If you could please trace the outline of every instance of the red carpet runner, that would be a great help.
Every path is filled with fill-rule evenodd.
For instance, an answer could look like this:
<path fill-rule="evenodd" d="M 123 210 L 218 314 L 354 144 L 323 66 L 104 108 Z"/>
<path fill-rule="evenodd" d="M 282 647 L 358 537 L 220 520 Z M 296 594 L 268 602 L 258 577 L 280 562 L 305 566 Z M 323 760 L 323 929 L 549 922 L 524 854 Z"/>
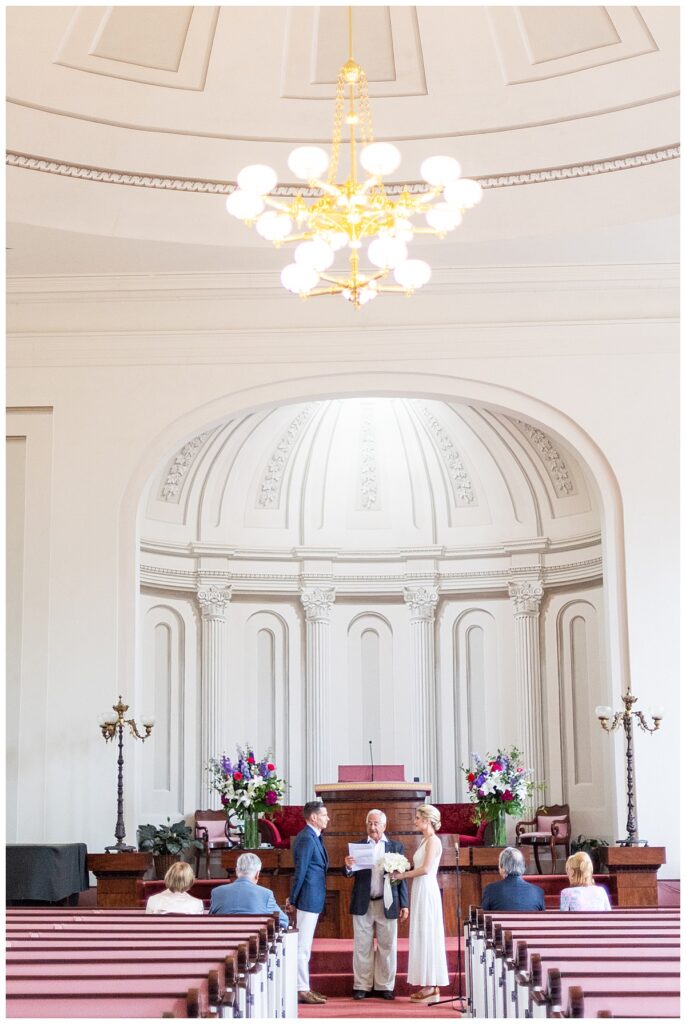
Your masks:
<path fill-rule="evenodd" d="M 396 982 L 396 999 L 391 1001 L 378 998 L 368 998 L 357 1001 L 352 998 L 353 979 L 352 972 L 352 940 L 315 939 L 310 967 L 310 980 L 312 989 L 327 996 L 328 1002 L 319 1006 L 300 1004 L 298 1008 L 299 1017 L 311 1019 L 342 1018 L 365 1018 L 369 1019 L 414 1017 L 421 1019 L 459 1017 L 456 1001 L 439 1006 L 409 1003 L 409 993 L 415 989 L 407 984 L 406 978 L 408 951 L 408 939 L 400 939 L 398 943 L 398 972 Z M 455 975 L 457 962 L 457 938 L 447 938 L 449 985 L 441 990 L 441 1000 L 457 995 L 458 987 Z"/>

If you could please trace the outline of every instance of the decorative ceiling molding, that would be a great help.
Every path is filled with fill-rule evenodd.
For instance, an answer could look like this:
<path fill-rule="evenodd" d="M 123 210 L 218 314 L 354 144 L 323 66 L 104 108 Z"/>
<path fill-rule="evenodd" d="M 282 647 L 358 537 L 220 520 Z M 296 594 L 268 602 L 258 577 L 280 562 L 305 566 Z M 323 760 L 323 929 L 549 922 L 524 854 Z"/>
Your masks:
<path fill-rule="evenodd" d="M 427 406 L 422 406 L 421 411 L 426 420 L 429 429 L 433 435 L 451 482 L 456 506 L 478 506 L 471 481 L 456 447 L 453 441 L 436 417 Z"/>
<path fill-rule="evenodd" d="M 364 510 L 374 510 L 377 504 L 378 496 L 376 437 L 373 402 L 363 402 L 360 429 L 360 477 L 359 488 L 361 505 Z"/>
<path fill-rule="evenodd" d="M 184 445 L 175 456 L 166 474 L 165 480 L 160 490 L 159 500 L 179 504 L 181 485 L 191 466 L 208 437 L 210 433 L 206 432 L 195 437 Z"/>
<path fill-rule="evenodd" d="M 61 176 L 109 184 L 205 194 L 229 194 L 237 187 L 234 183 L 205 179 L 185 178 L 109 169 L 55 160 L 45 157 L 8 150 L 6 154 L 6 162 L 8 166 Z M 600 160 L 534 170 L 529 170 L 486 176 L 474 176 L 484 189 L 510 187 L 548 182 L 622 171 L 680 158 L 680 144 L 674 144 L 669 146 Z M 293 184 L 277 186 L 272 194 L 284 198 L 315 198 L 322 194 L 319 190 Z M 399 182 L 385 185 L 387 195 L 399 195 L 405 187 L 412 194 L 424 193 L 430 186 L 423 182 Z"/>
<path fill-rule="evenodd" d="M 557 496 L 564 497 L 578 493 L 578 488 L 573 480 L 562 456 L 549 437 L 543 431 L 529 423 L 521 420 L 513 419 L 512 421 L 529 440 L 540 456 Z"/>
<path fill-rule="evenodd" d="M 279 503 L 285 471 L 297 439 L 314 412 L 315 405 L 311 403 L 305 406 L 291 422 L 279 441 L 272 455 L 264 473 L 256 504 L 258 508 L 272 508 Z"/>
<path fill-rule="evenodd" d="M 576 585 L 581 583 L 596 584 L 603 581 L 602 555 L 582 561 L 542 567 L 538 565 L 499 567 L 479 571 L 443 572 L 436 568 L 432 574 L 441 596 L 490 593 L 508 600 L 510 583 L 536 576 L 546 588 Z M 342 596 L 382 594 L 396 598 L 399 603 L 404 601 L 405 588 L 411 583 L 426 584 L 426 571 L 413 572 L 400 570 L 396 573 L 346 575 L 307 573 L 308 585 L 321 582 Z M 292 573 L 261 572 L 227 573 L 226 569 L 216 571 L 203 569 L 202 578 L 206 584 L 214 577 L 225 585 L 229 580 L 232 594 L 283 594 L 299 600 L 303 582 L 299 564 L 294 564 Z M 198 573 L 194 570 L 158 566 L 142 563 L 140 567 L 140 585 L 194 595 L 198 585 Z"/>

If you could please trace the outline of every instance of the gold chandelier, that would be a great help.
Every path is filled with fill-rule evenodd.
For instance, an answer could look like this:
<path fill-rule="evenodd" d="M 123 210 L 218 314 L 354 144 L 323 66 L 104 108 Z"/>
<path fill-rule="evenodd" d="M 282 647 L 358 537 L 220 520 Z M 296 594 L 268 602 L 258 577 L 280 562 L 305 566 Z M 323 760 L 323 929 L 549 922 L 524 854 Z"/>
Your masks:
<path fill-rule="evenodd" d="M 431 156 L 421 164 L 421 174 L 428 187 L 420 193 L 410 193 L 406 185 L 397 195 L 389 196 L 381 177 L 395 172 L 402 158 L 398 149 L 390 143 L 374 142 L 366 73 L 352 57 L 352 7 L 348 9 L 349 58 L 338 73 L 330 157 L 320 146 L 301 146 L 290 152 L 288 168 L 319 195 L 308 203 L 300 194 L 290 201 L 273 194 L 278 180 L 276 170 L 260 163 L 243 168 L 237 178 L 237 187 L 225 200 L 228 213 L 254 226 L 260 235 L 277 246 L 297 242 L 293 262 L 284 267 L 280 279 L 286 289 L 304 298 L 340 294 L 358 309 L 382 292 L 400 292 L 409 295 L 429 281 L 432 268 L 422 260 L 408 258 L 408 244 L 417 235 L 432 235 L 442 238 L 461 223 L 463 213 L 481 201 L 482 189 L 476 181 L 460 177 L 460 164 L 451 156 Z M 349 129 L 350 170 L 344 184 L 336 184 L 344 123 Z M 332 269 L 338 251 L 349 249 L 349 271 L 340 273 Z M 370 269 L 360 270 L 360 253 L 365 242 Z M 360 165 L 368 176 L 361 182 L 358 173 L 358 148 Z M 425 227 L 411 223 L 416 216 L 425 218 Z M 392 270 L 395 284 L 386 281 Z"/>

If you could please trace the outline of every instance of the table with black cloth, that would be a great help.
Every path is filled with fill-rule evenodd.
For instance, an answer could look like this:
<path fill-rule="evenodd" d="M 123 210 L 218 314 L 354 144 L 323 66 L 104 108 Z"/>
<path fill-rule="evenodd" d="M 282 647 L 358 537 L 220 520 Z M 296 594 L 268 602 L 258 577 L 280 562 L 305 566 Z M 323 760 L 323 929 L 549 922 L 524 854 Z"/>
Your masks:
<path fill-rule="evenodd" d="M 55 903 L 66 901 L 76 904 L 79 892 L 90 888 L 86 866 L 87 845 L 80 843 L 68 844 L 7 844 L 6 849 L 6 899 L 8 904 L 23 903 Z"/>

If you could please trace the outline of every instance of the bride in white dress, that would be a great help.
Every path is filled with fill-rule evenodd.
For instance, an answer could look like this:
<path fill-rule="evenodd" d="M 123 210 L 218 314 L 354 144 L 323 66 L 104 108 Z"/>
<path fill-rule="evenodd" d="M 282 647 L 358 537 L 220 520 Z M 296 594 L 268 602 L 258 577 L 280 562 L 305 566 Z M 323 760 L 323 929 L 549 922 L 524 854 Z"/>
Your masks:
<path fill-rule="evenodd" d="M 393 880 L 414 879 L 411 894 L 408 973 L 407 978 L 409 984 L 423 986 L 410 996 L 411 1001 L 431 1003 L 439 999 L 439 986 L 448 984 L 448 977 L 441 896 L 437 880 L 437 873 L 442 851 L 442 845 L 436 833 L 441 824 L 440 814 L 434 806 L 425 803 L 416 810 L 415 825 L 423 837 L 414 855 L 414 869 L 403 873 L 395 871 L 392 876 Z"/>

